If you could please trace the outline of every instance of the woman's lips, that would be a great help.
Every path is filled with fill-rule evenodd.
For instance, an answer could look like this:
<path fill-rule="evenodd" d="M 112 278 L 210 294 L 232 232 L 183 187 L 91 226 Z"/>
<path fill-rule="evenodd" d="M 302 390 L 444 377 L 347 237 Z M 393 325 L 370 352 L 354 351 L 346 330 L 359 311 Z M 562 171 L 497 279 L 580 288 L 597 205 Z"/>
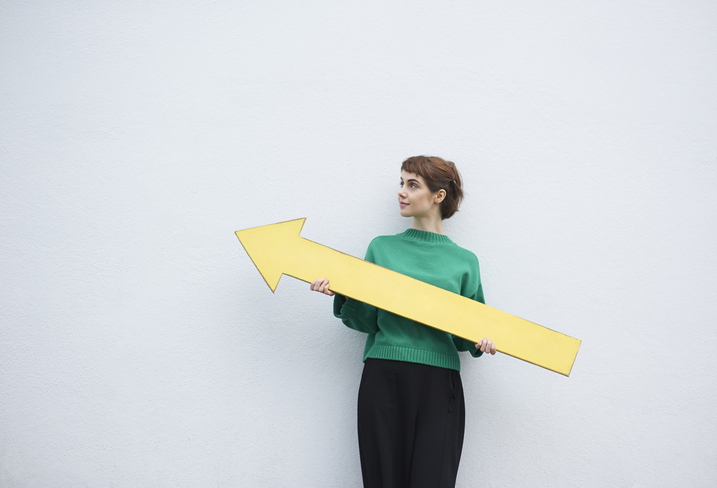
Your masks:
<path fill-rule="evenodd" d="M 399 202 L 400 206 L 403 207 L 408 205 L 408 203 L 403 202 Z"/>

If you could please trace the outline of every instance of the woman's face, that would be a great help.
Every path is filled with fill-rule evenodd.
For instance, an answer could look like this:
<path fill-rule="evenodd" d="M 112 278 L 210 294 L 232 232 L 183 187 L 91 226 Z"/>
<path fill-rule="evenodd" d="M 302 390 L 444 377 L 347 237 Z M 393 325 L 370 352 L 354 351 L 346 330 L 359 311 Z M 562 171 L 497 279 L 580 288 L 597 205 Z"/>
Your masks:
<path fill-rule="evenodd" d="M 437 212 L 440 216 L 440 202 L 443 200 L 445 192 L 441 190 L 435 193 L 432 193 L 421 176 L 401 170 L 401 175 L 400 188 L 398 192 L 398 197 L 401 217 L 421 217 L 427 215 L 431 212 Z"/>

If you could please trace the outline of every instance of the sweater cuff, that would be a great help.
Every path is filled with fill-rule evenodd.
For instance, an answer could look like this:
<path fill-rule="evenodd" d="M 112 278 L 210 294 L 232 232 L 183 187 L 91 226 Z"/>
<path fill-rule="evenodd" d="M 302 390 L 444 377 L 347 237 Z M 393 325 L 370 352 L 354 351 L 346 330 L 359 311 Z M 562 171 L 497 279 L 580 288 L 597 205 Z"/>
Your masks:
<path fill-rule="evenodd" d="M 471 347 L 469 351 L 472 356 L 476 358 L 481 357 L 483 354 L 483 352 L 473 346 L 474 347 Z"/>
<path fill-rule="evenodd" d="M 358 302 L 342 295 L 336 294 L 335 293 L 333 307 L 334 316 L 340 319 L 350 319 L 354 317 L 358 309 L 360 301 Z"/>

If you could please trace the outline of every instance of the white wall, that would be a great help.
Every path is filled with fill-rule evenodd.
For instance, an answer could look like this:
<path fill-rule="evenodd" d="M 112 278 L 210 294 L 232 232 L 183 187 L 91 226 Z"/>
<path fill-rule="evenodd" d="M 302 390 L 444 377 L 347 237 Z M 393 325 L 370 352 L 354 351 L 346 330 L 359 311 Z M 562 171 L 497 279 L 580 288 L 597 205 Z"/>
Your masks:
<path fill-rule="evenodd" d="M 468 423 L 458 486 L 713 486 L 717 479 L 717 327 L 717 55 L 717 6 L 713 1 L 615 1 L 586 3 L 550 1 L 290 2 L 53 2 L 3 1 L 0 12 L 0 487 L 156 486 L 360 487 L 354 413 L 363 339 L 331 316 L 331 300 L 286 276 L 273 296 L 232 233 L 236 230 L 306 216 L 303 236 L 360 257 L 373 236 L 400 232 L 411 223 L 399 217 L 395 198 L 400 161 L 413 154 L 435 154 L 457 161 L 468 195 L 460 212 L 445 225 L 450 238 L 480 256 L 488 304 L 584 340 L 570 379 L 505 356 L 463 361 Z"/>

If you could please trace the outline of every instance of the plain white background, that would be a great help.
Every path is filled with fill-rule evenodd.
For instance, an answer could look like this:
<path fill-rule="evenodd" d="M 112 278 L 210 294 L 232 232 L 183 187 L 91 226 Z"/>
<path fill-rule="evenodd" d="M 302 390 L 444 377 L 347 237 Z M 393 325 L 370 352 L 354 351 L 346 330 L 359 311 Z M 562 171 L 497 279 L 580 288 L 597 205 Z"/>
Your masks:
<path fill-rule="evenodd" d="M 375 235 L 398 233 L 411 224 L 399 216 L 396 197 L 401 160 L 415 154 L 435 154 L 455 161 L 463 174 L 467 196 L 459 214 L 444 224 L 447 235 L 479 256 L 488 304 L 584 340 L 570 379 L 505 356 L 462 360 L 468 419 L 458 487 L 646 486 L 714 486 L 717 481 L 717 330 L 717 228 L 717 7 L 713 1 L 618 1 L 585 3 L 564 1 L 234 2 L 1 2 L 0 12 L 0 487 L 156 486 L 360 487 L 355 408 L 364 337 L 332 318 L 330 298 L 309 291 L 307 284 L 284 276 L 273 296 L 236 239 L 235 230 L 307 216 L 302 236 L 359 257 Z"/>

